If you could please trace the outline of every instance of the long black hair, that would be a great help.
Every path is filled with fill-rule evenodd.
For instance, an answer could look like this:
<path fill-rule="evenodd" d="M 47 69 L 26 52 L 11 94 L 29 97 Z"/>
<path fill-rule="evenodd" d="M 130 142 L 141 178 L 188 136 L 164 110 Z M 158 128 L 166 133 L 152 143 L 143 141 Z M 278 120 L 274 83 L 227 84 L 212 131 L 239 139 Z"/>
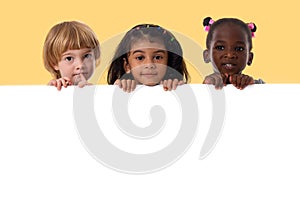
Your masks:
<path fill-rule="evenodd" d="M 124 60 L 128 61 L 128 53 L 130 52 L 132 44 L 138 40 L 145 38 L 150 39 L 154 38 L 158 38 L 163 41 L 165 46 L 168 53 L 168 64 L 167 62 L 168 67 L 175 69 L 179 73 L 183 76 L 183 79 L 187 82 L 189 78 L 189 75 L 184 61 L 182 56 L 183 54 L 182 49 L 180 44 L 175 37 L 171 32 L 157 25 L 149 24 L 140 24 L 135 26 L 127 32 L 119 44 L 117 48 L 111 63 L 109 67 L 107 78 L 108 84 L 114 84 L 115 81 L 120 78 L 126 73 L 124 67 Z"/>

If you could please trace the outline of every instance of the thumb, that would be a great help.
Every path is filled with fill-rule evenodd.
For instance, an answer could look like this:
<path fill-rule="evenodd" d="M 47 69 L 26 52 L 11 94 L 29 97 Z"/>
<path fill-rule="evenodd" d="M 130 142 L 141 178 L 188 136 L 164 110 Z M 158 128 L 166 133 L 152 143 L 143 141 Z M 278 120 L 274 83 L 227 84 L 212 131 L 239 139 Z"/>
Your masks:
<path fill-rule="evenodd" d="M 81 81 L 85 81 L 86 82 L 87 81 L 83 74 L 81 72 L 80 75 Z"/>

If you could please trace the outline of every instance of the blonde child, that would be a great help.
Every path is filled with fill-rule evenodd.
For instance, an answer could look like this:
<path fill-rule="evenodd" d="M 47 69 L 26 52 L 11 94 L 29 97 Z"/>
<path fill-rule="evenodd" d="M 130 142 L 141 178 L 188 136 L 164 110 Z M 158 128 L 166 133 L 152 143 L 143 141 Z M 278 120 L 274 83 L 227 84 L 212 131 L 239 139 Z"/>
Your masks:
<path fill-rule="evenodd" d="M 108 84 L 113 84 L 117 85 L 125 91 L 130 92 L 134 90 L 137 84 L 142 84 L 150 86 L 161 84 L 163 85 L 164 90 L 175 90 L 178 85 L 181 85 L 188 81 L 189 75 L 187 71 L 185 63 L 182 56 L 182 49 L 179 43 L 171 32 L 157 25 L 149 24 L 141 24 L 134 27 L 126 33 L 117 48 L 111 64 L 108 71 L 107 80 Z"/>
<path fill-rule="evenodd" d="M 77 85 L 82 88 L 86 85 L 91 85 L 88 82 L 89 78 L 93 75 L 95 68 L 98 63 L 100 56 L 100 44 L 95 34 L 90 27 L 83 23 L 76 21 L 65 21 L 52 27 L 46 37 L 43 49 L 43 59 L 45 68 L 51 73 L 54 79 L 49 82 L 47 85 L 54 86 L 60 91 L 62 87 L 66 87 L 70 85 Z"/>
<path fill-rule="evenodd" d="M 252 48 L 252 38 L 256 29 L 255 23 L 249 23 L 247 24 L 240 20 L 235 18 L 223 18 L 214 22 L 210 17 L 206 17 L 203 22 L 205 29 L 208 33 L 206 40 L 206 49 L 203 53 L 204 61 L 207 63 L 212 62 L 214 73 L 206 77 L 203 83 L 208 84 L 213 84 L 218 90 L 227 84 L 233 84 L 237 89 L 242 89 L 251 84 L 255 84 L 264 83 L 261 79 L 255 80 L 250 76 L 241 73 L 248 64 L 249 67 L 252 63 L 254 54 L 251 52 Z"/>

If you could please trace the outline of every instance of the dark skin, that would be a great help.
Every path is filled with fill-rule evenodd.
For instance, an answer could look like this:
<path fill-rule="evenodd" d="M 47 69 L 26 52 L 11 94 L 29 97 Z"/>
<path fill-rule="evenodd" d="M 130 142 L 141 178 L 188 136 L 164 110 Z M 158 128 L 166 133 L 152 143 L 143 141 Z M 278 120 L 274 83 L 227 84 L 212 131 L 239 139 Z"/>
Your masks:
<path fill-rule="evenodd" d="M 220 89 L 228 84 L 232 84 L 239 89 L 243 89 L 249 85 L 254 84 L 254 79 L 250 76 L 241 73 L 247 65 L 251 65 L 253 58 L 253 54 L 250 50 L 248 41 L 246 36 L 246 32 L 240 27 L 234 24 L 223 24 L 216 28 L 213 34 L 212 39 L 210 43 L 210 47 L 203 52 L 204 61 L 207 63 L 211 62 L 214 68 L 214 73 L 205 77 L 204 84 L 214 84 L 216 89 Z"/>

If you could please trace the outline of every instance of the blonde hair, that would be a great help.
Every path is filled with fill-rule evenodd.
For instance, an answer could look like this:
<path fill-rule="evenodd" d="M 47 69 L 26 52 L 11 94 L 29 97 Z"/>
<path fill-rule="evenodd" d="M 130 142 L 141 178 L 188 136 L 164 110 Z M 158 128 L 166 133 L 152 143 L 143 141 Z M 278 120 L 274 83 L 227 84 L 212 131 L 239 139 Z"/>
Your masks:
<path fill-rule="evenodd" d="M 61 74 L 60 74 L 59 70 L 55 70 L 54 67 L 58 65 L 58 63 L 61 59 L 62 54 L 68 50 L 87 48 L 93 49 L 95 55 L 96 63 L 100 57 L 100 45 L 95 33 L 94 33 L 92 29 L 85 24 L 77 21 L 67 21 L 58 24 L 52 27 L 47 35 L 44 43 L 43 52 L 43 59 L 45 68 L 52 74 L 55 79 L 61 78 Z"/>

